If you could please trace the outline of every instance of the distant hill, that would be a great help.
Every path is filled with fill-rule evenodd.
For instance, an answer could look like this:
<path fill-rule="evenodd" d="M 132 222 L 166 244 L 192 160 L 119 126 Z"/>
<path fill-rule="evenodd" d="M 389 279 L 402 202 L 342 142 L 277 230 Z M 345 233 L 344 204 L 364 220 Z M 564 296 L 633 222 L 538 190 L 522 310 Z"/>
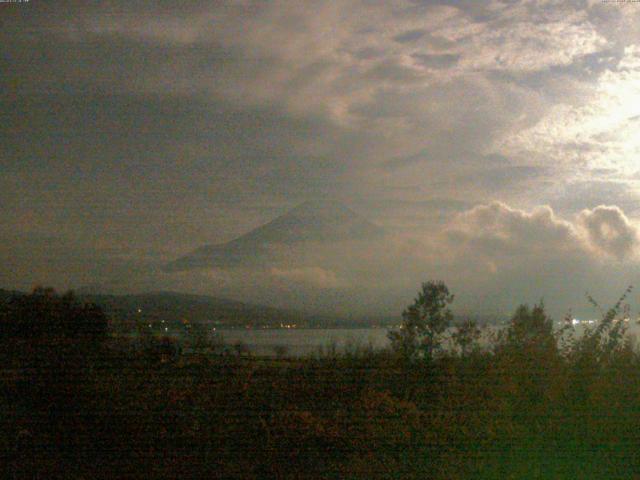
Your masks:
<path fill-rule="evenodd" d="M 186 320 L 190 323 L 210 323 L 221 327 L 270 326 L 278 326 L 282 324 L 295 324 L 299 326 L 305 326 L 323 323 L 323 319 L 295 311 L 207 296 L 168 292 L 153 292 L 149 293 L 124 295 L 96 294 L 75 294 L 79 301 L 96 304 L 102 307 L 116 325 L 133 325 L 138 322 L 146 322 L 153 323 L 164 320 L 165 323 L 182 323 Z M 0 302 L 4 302 L 14 295 L 26 295 L 22 292 L 0 289 Z"/>
<path fill-rule="evenodd" d="M 79 289 L 75 294 L 78 301 L 96 304 L 103 308 L 111 320 L 112 325 L 117 329 L 131 330 L 139 323 L 148 323 L 157 324 L 161 322 L 171 325 L 184 324 L 185 320 L 192 324 L 204 323 L 221 328 L 258 327 L 279 327 L 283 325 L 295 325 L 299 327 L 328 328 L 360 328 L 375 325 L 392 325 L 398 320 L 394 317 L 389 318 L 379 317 L 341 317 L 308 313 L 300 311 L 242 302 L 209 296 L 165 291 L 123 295 L 83 293 L 87 289 Z M 0 289 L 0 302 L 6 302 L 11 296 L 24 295 L 27 293 L 13 290 Z"/>
<path fill-rule="evenodd" d="M 231 241 L 221 244 L 203 246 L 165 266 L 165 270 L 171 272 L 200 268 L 213 267 L 256 266 L 274 259 L 272 246 L 293 246 L 307 242 L 319 242 L 323 243 L 347 240 L 363 240 L 375 238 L 383 234 L 383 230 L 338 202 L 325 200 L 305 202 L 281 216 Z"/>
<path fill-rule="evenodd" d="M 296 324 L 301 326 L 309 323 L 313 323 L 314 319 L 300 312 L 206 296 L 169 292 L 154 292 L 150 293 L 125 295 L 78 295 L 82 300 L 98 304 L 112 317 L 126 322 L 137 321 L 146 321 L 153 322 L 161 320 L 168 322 L 212 323 L 221 326 L 233 327 L 246 326 L 278 326 L 282 324 Z"/>

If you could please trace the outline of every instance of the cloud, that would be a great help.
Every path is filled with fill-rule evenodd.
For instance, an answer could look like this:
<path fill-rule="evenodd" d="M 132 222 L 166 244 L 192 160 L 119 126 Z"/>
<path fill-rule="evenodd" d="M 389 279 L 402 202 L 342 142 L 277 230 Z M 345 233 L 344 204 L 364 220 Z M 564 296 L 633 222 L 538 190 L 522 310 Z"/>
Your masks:
<path fill-rule="evenodd" d="M 640 115 L 640 90 L 638 86 L 640 78 L 640 47 L 636 45 L 629 45 L 615 66 L 607 69 L 598 75 L 596 85 L 586 102 L 584 100 L 576 105 L 564 102 L 558 102 L 533 126 L 507 139 L 504 144 L 504 151 L 515 155 L 524 153 L 544 155 L 561 164 L 582 165 L 593 169 L 614 168 L 626 175 L 631 176 L 636 169 L 633 160 L 640 152 L 640 143 L 637 138 L 637 120 Z"/>
<path fill-rule="evenodd" d="M 270 202 L 287 202 L 273 193 L 288 187 L 286 173 L 297 167 L 296 178 L 315 189 L 330 189 L 341 180 L 340 190 L 374 196 L 378 190 L 372 169 L 386 158 L 404 158 L 424 150 L 438 167 L 429 173 L 448 183 L 449 165 L 461 163 L 460 150 L 477 152 L 476 172 L 484 168 L 483 155 L 492 154 L 495 142 L 534 120 L 557 98 L 546 98 L 550 78 L 535 86 L 494 76 L 498 70 L 515 76 L 575 64 L 613 46 L 602 44 L 618 18 L 601 9 L 593 13 L 580 2 L 488 2 L 317 2 L 292 4 L 278 1 L 265 4 L 192 2 L 188 7 L 167 5 L 148 7 L 141 3 L 126 8 L 73 5 L 78 18 L 64 15 L 64 9 L 38 9 L 32 17 L 21 16 L 0 43 L 4 57 L 10 66 L 0 85 L 27 98 L 34 93 L 68 95 L 73 106 L 88 104 L 98 93 L 118 104 L 120 96 L 135 103 L 136 98 L 160 104 L 172 99 L 214 111 L 246 113 L 236 117 L 214 151 L 205 138 L 225 129 L 225 123 L 206 118 L 178 118 L 181 128 L 153 138 L 185 144 L 179 154 L 184 165 L 206 167 L 217 160 L 221 147 L 249 151 L 244 155 L 224 156 L 229 165 L 247 159 L 266 159 L 237 170 L 269 174 Z M 308 159 L 301 168 L 279 155 L 264 154 L 254 147 L 255 113 L 266 134 L 280 132 L 269 147 L 292 151 L 289 159 Z M 145 145 L 124 146 L 114 142 L 112 155 L 130 159 L 132 150 L 141 151 Z M 254 178 L 246 182 L 234 181 L 234 190 L 249 198 L 256 191 Z M 481 198 L 504 182 L 490 179 L 475 186 Z M 145 117 L 153 124 L 159 115 L 169 119 L 176 113 L 159 108 Z M 105 122 L 115 125 L 122 112 L 99 110 Z M 314 135 L 302 134 L 296 128 L 302 124 L 314 128 Z M 257 112 L 275 115 L 275 127 Z M 105 131 L 102 124 L 90 125 L 88 130 Z M 229 169 L 209 178 L 229 176 Z M 71 149 L 76 157 L 80 148 L 76 143 Z M 2 107 L 9 111 L 16 106 L 9 103 Z M 400 183 L 404 180 L 401 173 L 394 173 Z M 342 178 L 335 179 L 336 166 Z M 99 147 L 93 156 L 102 157 Z"/>
<path fill-rule="evenodd" d="M 585 229 L 588 238 L 592 245 L 601 251 L 618 259 L 622 260 L 631 256 L 635 255 L 638 244 L 638 230 L 636 226 L 631 224 L 629 220 L 618 206 L 603 206 L 601 205 L 592 210 L 583 210 L 578 217 L 578 224 Z"/>
<path fill-rule="evenodd" d="M 421 38 L 427 33 L 425 30 L 419 29 L 411 30 L 399 34 L 394 36 L 393 40 L 400 43 L 407 43 L 412 42 Z"/>
<path fill-rule="evenodd" d="M 418 64 L 427 68 L 433 68 L 437 69 L 450 67 L 456 64 L 459 60 L 461 56 L 460 54 L 424 54 L 417 53 L 410 55 Z"/>
<path fill-rule="evenodd" d="M 463 246 L 469 253 L 493 258 L 522 257 L 534 257 L 540 260 L 572 255 L 592 260 L 603 254 L 605 258 L 614 258 L 621 260 L 635 256 L 638 245 L 638 227 L 630 221 L 619 207 L 600 205 L 593 209 L 585 209 L 576 216 L 573 222 L 560 219 L 549 206 L 537 207 L 529 212 L 511 207 L 501 202 L 494 202 L 487 205 L 479 205 L 465 212 L 456 215 L 447 228 L 447 235 L 453 246 Z"/>
<path fill-rule="evenodd" d="M 576 253 L 580 251 L 581 242 L 574 225 L 558 218 L 550 207 L 546 206 L 536 208 L 529 212 L 513 208 L 501 202 L 494 202 L 487 205 L 479 205 L 455 217 L 448 228 L 447 235 L 452 244 L 463 248 L 470 253 L 493 258 L 505 258 L 521 256 L 537 256 L 542 257 L 563 255 L 567 253 Z"/>
<path fill-rule="evenodd" d="M 449 259 L 440 269 L 441 274 L 459 294 L 459 300 L 468 308 L 475 308 L 484 311 L 495 309 L 507 311 L 515 307 L 518 302 L 535 302 L 542 298 L 556 317 L 563 315 L 569 308 L 586 315 L 594 315 L 583 300 L 586 291 L 601 298 L 614 300 L 629 284 L 633 284 L 640 271 L 637 254 L 637 227 L 616 207 L 601 207 L 583 212 L 570 220 L 560 219 L 550 207 L 538 207 L 527 211 L 497 202 L 474 207 L 453 217 L 440 242 L 441 250 L 449 253 Z"/>

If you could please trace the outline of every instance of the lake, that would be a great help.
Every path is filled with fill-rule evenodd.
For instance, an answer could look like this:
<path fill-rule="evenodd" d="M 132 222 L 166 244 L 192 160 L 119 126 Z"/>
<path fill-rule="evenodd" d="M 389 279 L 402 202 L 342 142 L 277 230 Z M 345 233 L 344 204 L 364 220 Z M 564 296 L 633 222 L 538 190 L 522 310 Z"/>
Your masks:
<path fill-rule="evenodd" d="M 374 327 L 370 328 L 335 328 L 327 329 L 297 328 L 257 329 L 210 329 L 208 337 L 213 344 L 224 344 L 231 347 L 238 343 L 245 345 L 253 355 L 262 356 L 305 356 L 333 350 L 340 352 L 355 348 L 366 348 L 381 349 L 389 346 L 388 334 L 389 328 L 385 327 Z M 484 329 L 480 342 L 481 347 L 487 347 L 493 342 L 495 332 L 503 327 L 492 326 Z M 172 337 L 186 348 L 190 350 L 188 337 L 175 330 L 169 330 L 164 335 Z M 640 326 L 635 322 L 629 322 L 627 335 L 640 339 Z M 121 340 L 126 337 L 134 343 L 127 342 L 128 348 L 134 347 L 135 339 L 139 337 L 133 333 L 120 336 Z M 445 349 L 452 344 L 446 332 L 443 339 L 443 345 Z M 580 336 L 585 327 L 575 326 L 575 335 Z M 118 348 L 122 348 L 124 344 L 120 344 Z"/>
<path fill-rule="evenodd" d="M 317 353 L 322 349 L 327 349 L 335 346 L 336 351 L 342 351 L 351 346 L 371 347 L 378 349 L 388 346 L 387 328 L 333 329 L 300 329 L 219 329 L 211 335 L 212 340 L 221 339 L 225 344 L 232 345 L 238 342 L 244 343 L 254 355 L 274 356 L 280 349 L 284 349 L 284 355 L 300 356 Z"/>
<path fill-rule="evenodd" d="M 212 335 L 211 340 L 223 340 L 225 344 L 232 345 L 238 342 L 244 343 L 254 355 L 274 356 L 280 349 L 280 353 L 289 356 L 300 356 L 312 354 L 334 347 L 339 353 L 347 348 L 356 346 L 361 347 L 366 347 L 370 346 L 376 349 L 387 347 L 389 343 L 387 336 L 389 329 L 385 327 L 372 328 L 340 329 L 307 329 L 303 328 L 293 329 L 218 329 Z M 482 346 L 488 346 L 494 333 L 500 327 L 490 327 L 483 330 Z M 640 328 L 636 322 L 630 322 L 627 335 L 640 338 Z M 578 325 L 575 329 L 575 333 L 578 337 L 584 329 Z"/>

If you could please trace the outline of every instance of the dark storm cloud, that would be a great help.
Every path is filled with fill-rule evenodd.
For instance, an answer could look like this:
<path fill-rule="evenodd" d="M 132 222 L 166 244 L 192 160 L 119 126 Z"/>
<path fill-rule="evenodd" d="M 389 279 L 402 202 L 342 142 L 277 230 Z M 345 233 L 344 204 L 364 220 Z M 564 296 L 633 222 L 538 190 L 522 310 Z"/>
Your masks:
<path fill-rule="evenodd" d="M 427 32 L 425 30 L 418 29 L 414 30 L 410 30 L 397 35 L 393 37 L 393 40 L 400 43 L 406 43 L 414 41 L 419 39 L 424 36 Z"/>

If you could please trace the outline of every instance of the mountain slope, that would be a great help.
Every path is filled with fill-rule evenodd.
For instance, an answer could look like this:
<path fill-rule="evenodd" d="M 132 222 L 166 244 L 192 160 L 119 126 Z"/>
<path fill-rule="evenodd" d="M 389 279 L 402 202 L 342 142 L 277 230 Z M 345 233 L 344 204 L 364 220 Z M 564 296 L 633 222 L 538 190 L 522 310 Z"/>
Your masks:
<path fill-rule="evenodd" d="M 195 268 L 247 266 L 260 264 L 271 260 L 274 245 L 290 247 L 307 242 L 320 242 L 324 243 L 348 240 L 364 240 L 374 238 L 381 235 L 383 230 L 338 202 L 332 201 L 314 201 L 303 203 L 281 216 L 227 243 L 203 246 L 167 265 L 165 271 L 181 271 Z"/>

